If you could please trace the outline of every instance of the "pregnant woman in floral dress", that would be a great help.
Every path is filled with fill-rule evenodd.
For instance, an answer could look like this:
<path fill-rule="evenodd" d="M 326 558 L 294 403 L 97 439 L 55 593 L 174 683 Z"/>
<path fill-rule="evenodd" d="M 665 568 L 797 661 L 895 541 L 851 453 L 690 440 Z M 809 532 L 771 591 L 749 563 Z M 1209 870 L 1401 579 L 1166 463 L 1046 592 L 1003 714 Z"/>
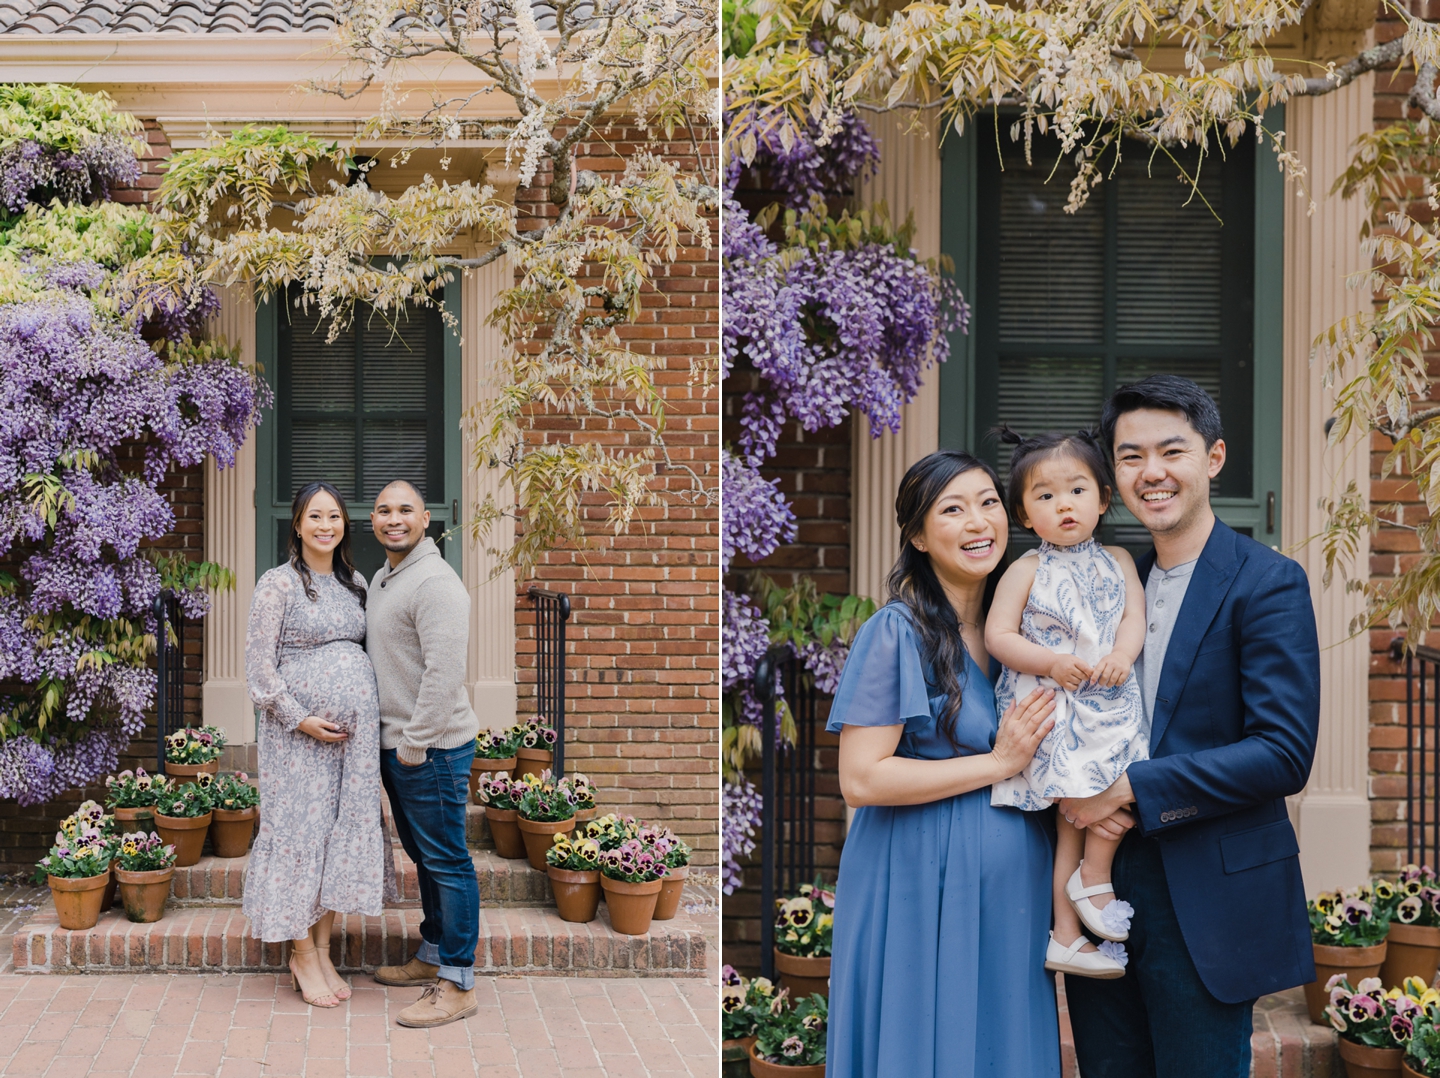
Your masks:
<path fill-rule="evenodd" d="M 257 584 L 250 611 L 246 651 L 247 688 L 259 712 L 260 833 L 251 852 L 242 905 L 253 937 L 268 942 L 292 941 L 290 966 L 295 986 L 311 1005 L 334 1007 L 352 993 L 328 957 L 334 913 L 381 914 L 384 901 L 395 896 L 393 861 L 381 813 L 379 717 L 375 674 L 364 649 L 366 584 L 350 560 L 350 524 L 340 492 L 327 483 L 311 483 L 298 492 L 293 503 L 289 562 L 265 573 Z"/>

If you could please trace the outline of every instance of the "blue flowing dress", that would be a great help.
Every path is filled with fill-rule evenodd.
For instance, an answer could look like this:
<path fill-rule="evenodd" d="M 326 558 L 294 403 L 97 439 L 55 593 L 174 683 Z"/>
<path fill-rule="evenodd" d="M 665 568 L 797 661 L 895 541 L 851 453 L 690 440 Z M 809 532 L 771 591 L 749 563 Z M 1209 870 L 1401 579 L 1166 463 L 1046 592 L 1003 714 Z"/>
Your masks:
<path fill-rule="evenodd" d="M 1039 814 L 991 805 L 988 787 L 936 802 L 898 807 L 865 806 L 856 810 L 843 849 L 837 885 L 829 1007 L 827 1078 L 1060 1078 L 1060 1055 L 1054 981 L 1043 967 L 1051 915 L 1052 847 Z M 891 602 L 861 627 L 846 663 L 826 729 L 837 734 L 844 725 L 905 726 L 895 755 L 917 759 L 942 759 L 991 751 L 998 725 L 992 681 L 967 655 L 955 747 L 939 731 L 937 720 L 945 701 L 927 667 L 906 606 Z"/>

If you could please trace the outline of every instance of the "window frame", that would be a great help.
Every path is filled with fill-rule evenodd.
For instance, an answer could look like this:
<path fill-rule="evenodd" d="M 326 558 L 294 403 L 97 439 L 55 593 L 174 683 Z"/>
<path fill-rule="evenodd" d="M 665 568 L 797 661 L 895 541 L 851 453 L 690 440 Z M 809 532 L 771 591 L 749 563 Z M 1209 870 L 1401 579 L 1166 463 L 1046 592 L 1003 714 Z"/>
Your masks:
<path fill-rule="evenodd" d="M 280 354 L 283 311 L 278 297 L 256 298 L 256 354 L 260 373 L 275 394 L 277 405 L 256 430 L 256 579 L 280 562 L 273 556 L 280 523 L 289 524 L 291 497 L 283 494 L 279 447 L 282 431 Z M 432 514 L 432 531 L 436 522 L 448 528 L 459 522 L 463 468 L 461 430 L 461 349 L 458 331 L 442 324 L 440 328 L 442 355 L 439 361 L 442 384 L 442 407 L 428 418 L 433 432 L 435 423 L 443 425 L 443 459 L 438 469 L 432 462 L 428 485 L 434 481 L 437 469 L 441 480 L 440 498 L 431 491 L 424 507 Z M 445 287 L 440 303 L 461 328 L 461 286 L 457 280 Z M 458 534 L 443 545 L 445 559 L 459 573 L 462 569 L 462 538 Z M 368 527 L 368 506 L 361 512 L 351 504 L 352 524 L 355 528 Z M 427 336 L 427 345 L 435 343 Z"/>
<path fill-rule="evenodd" d="M 1255 147 L 1254 164 L 1253 328 L 1251 334 L 1253 385 L 1251 416 L 1252 464 L 1250 495 L 1211 499 L 1217 515 L 1232 527 L 1248 529 L 1256 540 L 1278 548 L 1281 534 L 1283 430 L 1277 419 L 1283 405 L 1283 344 L 1284 176 L 1277 169 L 1272 150 Z M 941 146 L 941 250 L 954 261 L 956 282 L 968 299 L 975 300 L 979 291 L 978 246 L 984 233 L 979 217 L 979 154 L 995 152 L 982 131 L 983 124 L 973 121 L 962 134 L 949 129 Z M 979 392 L 993 371 L 979 371 L 979 343 L 973 334 L 952 333 L 950 359 L 939 369 L 940 397 L 939 446 L 961 448 L 987 458 L 977 415 Z M 1283 105 L 1267 111 L 1264 124 L 1273 129 L 1284 128 Z M 1108 521 L 1117 524 L 1135 522 L 1124 506 L 1117 506 Z M 1013 118 L 1002 112 L 998 120 L 1005 131 Z"/>

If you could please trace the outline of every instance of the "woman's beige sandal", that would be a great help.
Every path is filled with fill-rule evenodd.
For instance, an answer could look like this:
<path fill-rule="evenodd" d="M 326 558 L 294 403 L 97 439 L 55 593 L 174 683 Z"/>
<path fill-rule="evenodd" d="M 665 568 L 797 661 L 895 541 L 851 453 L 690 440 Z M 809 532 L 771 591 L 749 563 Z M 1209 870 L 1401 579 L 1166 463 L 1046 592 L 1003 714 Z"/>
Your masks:
<path fill-rule="evenodd" d="M 303 999 L 308 1005 L 325 1008 L 333 1008 L 339 1006 L 340 1000 L 330 991 L 314 996 L 305 994 L 300 984 L 294 965 L 295 957 L 299 955 L 307 955 L 316 952 L 313 944 L 308 948 L 300 948 L 292 944 L 291 956 L 287 964 L 290 969 L 292 988 L 301 994 Z"/>

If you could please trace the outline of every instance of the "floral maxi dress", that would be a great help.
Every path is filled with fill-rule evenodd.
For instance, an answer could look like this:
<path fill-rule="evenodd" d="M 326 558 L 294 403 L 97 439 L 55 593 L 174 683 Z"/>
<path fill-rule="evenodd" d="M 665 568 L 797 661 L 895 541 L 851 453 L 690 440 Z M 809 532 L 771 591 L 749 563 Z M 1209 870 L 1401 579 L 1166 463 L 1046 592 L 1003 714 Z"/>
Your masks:
<path fill-rule="evenodd" d="M 298 572 L 289 563 L 266 572 L 258 582 L 250 608 L 246 650 L 246 672 L 250 697 L 257 707 L 261 820 L 246 876 L 243 905 L 253 937 L 272 943 L 303 937 L 325 911 L 377 915 L 396 894 L 389 834 L 382 820 L 378 696 L 374 671 L 364 649 L 365 613 L 357 597 L 331 575 L 311 574 L 316 600 L 308 598 Z M 349 732 L 345 742 L 321 742 L 296 728 L 310 714 L 335 723 Z"/>

